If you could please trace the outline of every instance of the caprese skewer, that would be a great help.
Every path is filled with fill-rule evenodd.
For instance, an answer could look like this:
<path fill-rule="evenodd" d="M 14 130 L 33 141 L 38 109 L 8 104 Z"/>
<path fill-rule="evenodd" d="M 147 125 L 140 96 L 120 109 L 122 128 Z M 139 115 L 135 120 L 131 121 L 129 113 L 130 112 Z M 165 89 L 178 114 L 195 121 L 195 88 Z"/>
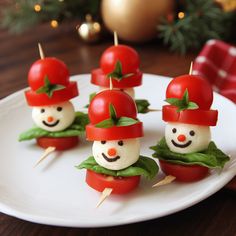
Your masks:
<path fill-rule="evenodd" d="M 165 173 L 169 175 L 175 176 L 177 181 L 190 182 L 199 180 L 207 176 L 210 169 L 223 168 L 226 162 L 229 161 L 229 157 L 216 147 L 215 143 L 211 139 L 211 135 L 210 126 L 216 126 L 218 115 L 218 110 L 212 110 L 211 107 L 213 100 L 213 92 L 209 83 L 201 77 L 189 74 L 191 75 L 184 75 L 174 78 L 169 84 L 166 91 L 166 101 L 170 105 L 164 105 L 162 109 L 162 118 L 167 124 L 165 128 L 165 137 L 160 140 L 156 146 L 150 147 L 155 151 L 153 156 L 159 159 L 161 169 Z"/>
<path fill-rule="evenodd" d="M 142 123 L 137 118 L 137 112 L 135 103 L 129 95 L 119 90 L 104 90 L 95 95 L 89 106 L 88 112 L 90 123 L 86 127 L 86 136 L 88 141 L 93 141 L 92 151 L 93 155 L 76 167 L 82 169 L 87 169 L 86 177 L 86 181 L 89 186 L 97 191 L 102 192 L 108 195 L 111 193 L 116 194 L 124 194 L 129 192 L 136 188 L 139 184 L 141 174 L 151 180 L 158 173 L 158 167 L 156 163 L 153 159 L 140 155 L 140 139 L 143 135 L 143 128 Z M 102 199 L 98 205 L 106 198 L 102 195 Z"/>
<path fill-rule="evenodd" d="M 140 86 L 142 83 L 142 77 L 143 73 L 139 70 L 140 64 L 140 59 L 138 54 L 136 50 L 129 46 L 125 45 L 118 44 L 117 34 L 114 31 L 114 45 L 106 49 L 103 53 L 100 59 L 100 68 L 92 70 L 91 75 L 91 83 L 97 86 L 99 86 L 99 90 L 109 89 L 110 83 L 110 77 L 112 80 L 113 88 L 121 90 L 129 94 L 135 100 L 137 108 L 139 113 L 146 113 L 150 111 L 157 111 L 149 108 L 150 103 L 145 99 L 135 99 L 135 92 L 134 87 Z M 90 94 L 90 101 L 91 99 L 96 93 Z"/>
<path fill-rule="evenodd" d="M 75 112 L 74 106 L 70 100 L 78 95 L 77 83 L 69 81 L 69 72 L 67 67 L 61 60 L 51 57 L 46 57 L 45 58 L 40 44 L 39 47 L 41 59 L 37 60 L 31 67 L 28 74 L 28 81 L 30 88 L 25 91 L 25 97 L 28 104 L 32 109 L 32 118 L 36 126 L 20 134 L 19 141 L 35 139 L 38 145 L 46 150 L 41 160 L 51 152 L 55 150 L 65 150 L 73 147 L 77 145 L 79 141 L 78 136 L 82 135 L 85 131 L 85 125 L 88 124 L 88 115 L 81 112 Z"/>

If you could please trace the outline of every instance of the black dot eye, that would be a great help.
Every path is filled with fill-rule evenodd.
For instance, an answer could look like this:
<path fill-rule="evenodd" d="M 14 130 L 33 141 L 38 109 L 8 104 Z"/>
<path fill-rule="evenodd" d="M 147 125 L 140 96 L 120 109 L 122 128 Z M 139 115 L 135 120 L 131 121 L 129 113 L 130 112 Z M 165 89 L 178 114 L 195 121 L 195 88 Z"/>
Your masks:
<path fill-rule="evenodd" d="M 172 130 L 173 133 L 176 133 L 177 131 L 176 127 L 175 129 L 174 127 Z"/>
<path fill-rule="evenodd" d="M 196 133 L 192 130 L 188 133 L 192 136 L 196 135 L 194 134 Z"/>
<path fill-rule="evenodd" d="M 58 112 L 62 111 L 62 107 L 57 107 L 57 111 L 60 111 Z"/>
<path fill-rule="evenodd" d="M 118 140 L 118 145 L 120 146 L 124 146 L 122 145 L 124 144 L 122 140 L 120 140 L 119 142 Z"/>
<path fill-rule="evenodd" d="M 101 141 L 101 144 L 106 144 L 106 141 Z"/>
<path fill-rule="evenodd" d="M 41 109 L 40 112 L 43 113 L 45 112 L 45 109 Z"/>

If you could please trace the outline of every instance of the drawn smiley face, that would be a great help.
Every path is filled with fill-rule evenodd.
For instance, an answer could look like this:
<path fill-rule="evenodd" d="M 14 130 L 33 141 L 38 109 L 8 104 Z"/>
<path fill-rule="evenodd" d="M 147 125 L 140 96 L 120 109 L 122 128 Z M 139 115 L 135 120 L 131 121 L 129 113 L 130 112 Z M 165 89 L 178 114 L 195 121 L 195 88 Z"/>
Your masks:
<path fill-rule="evenodd" d="M 102 166 L 108 169 L 115 170 L 120 170 L 125 168 L 133 164 L 139 159 L 140 149 L 140 141 L 138 137 L 134 139 L 113 140 L 111 141 L 94 141 L 92 149 L 93 151 L 93 155 L 97 163 Z"/>
<path fill-rule="evenodd" d="M 32 114 L 33 121 L 34 121 L 37 126 L 45 130 L 50 131 L 60 131 L 65 129 L 70 126 L 73 122 L 75 118 L 75 111 L 73 106 L 71 102 L 67 101 L 68 102 L 60 103 L 55 105 L 38 107 L 33 107 Z"/>
<path fill-rule="evenodd" d="M 188 124 L 178 123 L 171 123 L 171 122 L 166 125 L 165 134 L 166 142 L 171 151 L 178 153 L 189 153 L 198 152 L 207 149 L 208 145 L 211 140 L 211 135 L 209 126 L 204 126 Z"/>

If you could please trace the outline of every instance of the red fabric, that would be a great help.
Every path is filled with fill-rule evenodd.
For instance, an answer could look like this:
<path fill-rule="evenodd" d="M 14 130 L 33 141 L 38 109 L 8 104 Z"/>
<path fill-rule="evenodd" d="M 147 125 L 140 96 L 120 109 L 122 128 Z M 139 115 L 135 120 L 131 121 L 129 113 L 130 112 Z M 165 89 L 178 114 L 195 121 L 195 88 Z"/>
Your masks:
<path fill-rule="evenodd" d="M 193 69 L 192 74 L 199 75 L 204 77 L 211 83 L 215 90 L 224 96 L 230 99 L 236 103 L 236 47 L 219 40 L 209 40 L 205 45 L 195 60 L 193 64 Z"/>

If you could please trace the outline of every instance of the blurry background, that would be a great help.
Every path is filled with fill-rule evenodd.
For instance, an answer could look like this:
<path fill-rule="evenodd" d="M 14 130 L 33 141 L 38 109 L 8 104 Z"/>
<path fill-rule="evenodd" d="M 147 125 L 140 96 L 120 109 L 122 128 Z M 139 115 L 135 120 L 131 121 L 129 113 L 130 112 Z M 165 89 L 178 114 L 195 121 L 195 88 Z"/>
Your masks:
<path fill-rule="evenodd" d="M 139 52 L 141 59 L 141 69 L 145 68 L 144 72 L 153 73 L 169 76 L 175 76 L 188 71 L 190 61 L 194 59 L 208 39 L 220 39 L 231 43 L 235 43 L 236 5 L 236 0 L 187 0 L 183 1 L 169 0 L 162 1 L 144 0 L 45 0 L 0 0 L 0 23 L 1 27 L 0 34 L 0 69 L 1 73 L 0 86 L 0 98 L 28 85 L 26 79 L 29 67 L 38 57 L 37 43 L 41 42 L 45 52 L 46 56 L 55 56 L 64 61 L 69 67 L 71 74 L 88 73 L 94 68 L 98 66 L 101 53 L 109 46 L 113 44 L 112 32 L 117 31 L 120 42 L 131 45 Z"/>

